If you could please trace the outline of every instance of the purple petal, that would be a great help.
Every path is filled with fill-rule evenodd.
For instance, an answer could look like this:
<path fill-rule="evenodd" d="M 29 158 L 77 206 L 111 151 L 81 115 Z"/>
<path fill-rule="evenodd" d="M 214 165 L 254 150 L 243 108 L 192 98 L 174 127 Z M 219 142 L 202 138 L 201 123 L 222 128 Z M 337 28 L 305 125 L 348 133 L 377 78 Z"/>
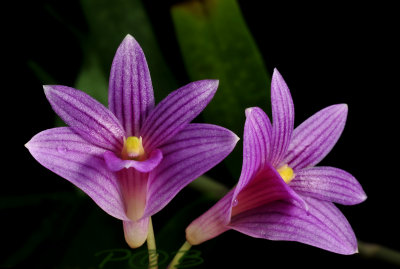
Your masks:
<path fill-rule="evenodd" d="M 89 142 L 95 145 L 111 150 L 120 150 L 123 145 L 124 132 L 117 118 L 105 107 L 100 103 L 85 93 L 81 91 L 65 86 L 44 86 L 46 96 L 55 112 L 76 132 Z"/>
<path fill-rule="evenodd" d="M 106 168 L 103 158 L 104 149 L 92 145 L 83 139 L 70 128 L 65 127 L 49 129 L 36 135 L 25 145 L 36 160 L 48 169 L 68 180 L 87 194 L 105 211 L 112 216 L 122 220 L 129 220 L 125 213 L 124 205 L 116 176 Z"/>
<path fill-rule="evenodd" d="M 232 217 L 248 210 L 262 206 L 277 200 L 290 200 L 297 204 L 300 207 L 307 209 L 307 205 L 301 197 L 287 185 L 274 168 L 266 164 L 264 169 L 262 170 L 250 180 L 248 184 L 236 195 L 237 191 L 235 189 L 235 194 L 233 197 Z"/>
<path fill-rule="evenodd" d="M 265 206 L 248 211 L 233 217 L 229 227 L 243 233 L 253 237 L 272 240 L 295 241 L 307 244 L 336 253 L 343 254 L 353 254 L 357 252 L 357 241 L 351 226 L 341 212 L 330 202 L 318 200 L 307 197 L 305 199 L 310 208 L 308 212 L 284 200 L 274 202 Z"/>
<path fill-rule="evenodd" d="M 216 91 L 218 86 L 218 80 L 202 80 L 194 82 L 188 84 L 175 91 L 170 94 L 156 106 L 144 123 L 141 133 L 144 143 L 144 147 L 148 152 L 166 142 L 182 129 L 203 110 L 212 98 Z"/>
<path fill-rule="evenodd" d="M 339 104 L 337 105 L 333 105 L 321 110 L 309 118 L 294 130 L 293 137 L 287 153 L 282 163 L 286 163 L 295 171 L 302 168 L 314 166 L 322 160 L 330 151 L 336 143 L 340 136 L 344 128 L 348 110 L 346 104 Z"/>
<path fill-rule="evenodd" d="M 240 178 L 235 190 L 235 196 L 247 185 L 249 181 L 261 168 L 269 158 L 270 151 L 271 125 L 269 118 L 261 109 L 256 107 L 246 109 L 246 120 L 244 130 L 243 155 L 243 164 Z"/>
<path fill-rule="evenodd" d="M 104 158 L 108 168 L 112 171 L 118 171 L 122 169 L 132 167 L 141 172 L 147 173 L 153 170 L 160 163 L 163 158 L 162 152 L 157 149 L 152 151 L 147 159 L 142 161 L 130 160 L 124 160 L 118 157 L 111 151 L 106 151 L 104 154 Z"/>
<path fill-rule="evenodd" d="M 289 89 L 280 73 L 275 68 L 274 70 L 271 83 L 271 101 L 273 121 L 272 134 L 272 142 L 271 163 L 274 167 L 278 165 L 288 149 L 294 127 L 294 107 L 292 98 Z"/>
<path fill-rule="evenodd" d="M 232 207 L 232 201 L 234 190 L 232 190 L 221 199 L 211 208 L 206 212 L 192 222 L 186 229 L 186 240 L 192 245 L 197 245 L 203 242 L 213 238 L 230 229 L 226 226 L 229 223 L 231 207 Z"/>
<path fill-rule="evenodd" d="M 128 244 L 131 248 L 137 248 L 143 245 L 147 238 L 148 232 L 149 222 L 149 218 L 144 218 L 138 221 L 124 221 L 123 224 L 125 239 Z"/>
<path fill-rule="evenodd" d="M 289 183 L 290 187 L 298 193 L 302 195 L 313 197 L 322 200 L 334 202 L 346 205 L 354 205 L 363 202 L 367 197 L 358 181 L 350 174 L 340 169 L 331 167 L 314 167 L 303 169 L 297 172 L 295 178 Z"/>
<path fill-rule="evenodd" d="M 137 42 L 131 35 L 127 35 L 119 47 L 114 57 L 110 73 L 109 88 L 109 106 L 111 110 L 121 122 L 128 136 L 138 136 L 141 127 L 145 119 L 154 106 L 154 100 L 152 84 L 150 74 L 144 54 L 140 46 Z"/>
<path fill-rule="evenodd" d="M 237 136 L 229 130 L 218 126 L 207 124 L 189 124 L 171 140 L 160 148 L 162 150 L 164 159 L 157 168 L 150 173 L 148 195 L 145 216 L 149 216 L 154 214 L 160 210 L 184 187 L 192 181 L 219 163 L 232 151 L 238 140 Z"/>
<path fill-rule="evenodd" d="M 124 169 L 116 172 L 120 186 L 125 205 L 126 214 L 130 220 L 135 221 L 140 220 L 143 216 L 146 204 L 147 191 L 148 185 L 148 173 L 142 173 L 132 168 Z"/>

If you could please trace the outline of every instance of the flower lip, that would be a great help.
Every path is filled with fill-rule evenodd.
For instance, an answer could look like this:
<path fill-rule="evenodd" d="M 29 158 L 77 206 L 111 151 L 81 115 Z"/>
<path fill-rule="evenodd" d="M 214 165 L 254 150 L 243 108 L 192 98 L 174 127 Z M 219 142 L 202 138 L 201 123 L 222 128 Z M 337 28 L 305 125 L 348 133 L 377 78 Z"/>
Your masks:
<path fill-rule="evenodd" d="M 161 162 L 163 158 L 162 151 L 158 149 L 154 149 L 149 155 L 146 159 L 142 160 L 126 159 L 122 159 L 113 152 L 107 151 L 103 154 L 104 160 L 107 166 L 110 171 L 117 171 L 121 170 L 125 168 L 129 168 L 134 167 L 138 172 L 146 173 L 150 172 L 156 168 Z"/>

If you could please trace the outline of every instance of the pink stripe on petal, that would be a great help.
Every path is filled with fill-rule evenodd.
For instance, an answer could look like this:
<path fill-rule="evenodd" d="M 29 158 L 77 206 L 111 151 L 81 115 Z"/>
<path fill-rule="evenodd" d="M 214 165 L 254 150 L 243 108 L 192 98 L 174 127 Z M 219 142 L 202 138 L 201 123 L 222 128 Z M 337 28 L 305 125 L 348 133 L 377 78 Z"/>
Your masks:
<path fill-rule="evenodd" d="M 271 163 L 274 167 L 278 165 L 288 149 L 294 127 L 294 107 L 292 98 L 289 89 L 280 73 L 275 68 L 274 70 L 271 83 L 271 101 L 273 121 L 272 132 L 272 142 Z"/>
<path fill-rule="evenodd" d="M 145 119 L 154 106 L 154 100 L 152 84 L 150 74 L 144 54 L 139 44 L 131 35 L 127 35 L 118 48 L 113 61 L 110 74 L 109 89 L 109 106 L 111 110 L 121 122 L 128 136 L 138 136 L 141 127 Z"/>
<path fill-rule="evenodd" d="M 347 105 L 343 104 L 336 105 L 333 105 L 321 110 L 309 118 L 294 130 L 293 137 L 287 153 L 282 163 L 286 163 L 295 170 L 307 167 L 312 167 L 321 161 L 330 151 L 336 143 L 340 136 L 344 128 L 347 115 Z"/>
<path fill-rule="evenodd" d="M 301 195 L 309 196 L 318 199 L 348 205 L 354 205 L 363 202 L 367 197 L 358 181 L 349 173 L 340 169 L 331 167 L 314 167 L 310 168 L 302 169 L 296 173 L 296 177 L 288 184 L 291 188 Z"/>
<path fill-rule="evenodd" d="M 124 234 L 125 238 L 126 241 L 131 248 L 137 248 L 143 245 L 147 238 L 148 232 L 149 222 L 149 218 L 147 217 L 142 219 L 138 221 L 123 221 Z"/>
<path fill-rule="evenodd" d="M 271 203 L 243 213 L 233 217 L 229 227 L 233 229 L 253 237 L 272 240 L 295 241 L 310 245 L 333 252 L 347 255 L 357 253 L 357 241 L 351 226 L 343 215 L 332 203 L 318 200 L 308 197 L 304 198 L 309 206 L 309 211 L 307 212 L 291 203 L 284 200 Z"/>
<path fill-rule="evenodd" d="M 154 214 L 163 208 L 181 189 L 194 180 L 219 163 L 232 151 L 238 140 L 238 137 L 230 131 L 222 127 L 208 124 L 188 124 L 185 129 L 181 130 L 174 138 L 160 148 L 163 153 L 163 160 L 158 167 L 149 174 L 149 185 L 147 203 L 145 216 L 149 216 Z"/>
<path fill-rule="evenodd" d="M 100 103 L 85 93 L 84 92 L 65 86 L 49 85 L 44 87 L 46 96 L 55 112 L 76 132 L 89 142 L 101 147 L 111 150 L 120 150 L 123 145 L 124 131 L 118 120 L 111 111 L 110 111 Z"/>
<path fill-rule="evenodd" d="M 70 128 L 65 127 L 49 129 L 36 135 L 25 145 L 35 159 L 45 167 L 62 177 L 68 180 L 87 194 L 106 212 L 114 217 L 123 220 L 129 220 L 125 213 L 125 209 L 119 185 L 115 174 L 109 171 L 106 166 L 103 159 L 104 149 L 92 145 L 83 139 Z"/>
<path fill-rule="evenodd" d="M 200 81 L 192 82 L 176 90 L 170 94 L 156 106 L 145 121 L 140 135 L 143 137 L 144 148 L 150 151 L 160 146 L 171 138 L 182 129 L 203 110 L 210 101 L 217 90 L 218 84 L 218 80 L 202 80 Z"/>

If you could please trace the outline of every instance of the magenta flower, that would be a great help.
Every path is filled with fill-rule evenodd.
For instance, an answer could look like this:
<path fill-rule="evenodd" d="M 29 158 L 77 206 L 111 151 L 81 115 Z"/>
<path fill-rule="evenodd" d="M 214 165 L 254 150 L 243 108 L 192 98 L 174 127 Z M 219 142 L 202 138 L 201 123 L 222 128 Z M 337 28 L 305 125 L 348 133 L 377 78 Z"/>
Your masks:
<path fill-rule="evenodd" d="M 140 247 L 146 239 L 149 221 L 149 217 L 161 210 L 185 186 L 221 161 L 231 152 L 238 140 L 237 136 L 225 128 L 208 124 L 189 124 L 207 105 L 217 90 L 218 80 L 204 80 L 191 83 L 176 90 L 155 106 L 151 79 L 145 57 L 141 48 L 134 38 L 128 34 L 119 47 L 112 63 L 109 85 L 109 110 L 104 106 L 83 92 L 64 86 L 44 86 L 46 96 L 54 110 L 69 126 L 45 130 L 32 138 L 26 145 L 33 157 L 45 167 L 71 182 L 86 193 L 106 212 L 115 218 L 122 219 L 126 241 L 132 247 Z"/>
<path fill-rule="evenodd" d="M 332 105 L 316 113 L 294 130 L 294 107 L 288 87 L 276 69 L 272 77 L 271 95 L 273 126 L 266 114 L 258 107 L 246 109 L 246 121 L 244 131 L 243 160 L 242 172 L 238 184 L 212 208 L 191 223 L 186 230 L 187 241 L 192 245 L 199 244 L 230 229 L 236 230 L 253 237 L 277 240 L 297 241 L 341 254 L 352 254 L 357 252 L 357 242 L 353 230 L 346 219 L 333 203 L 352 205 L 364 201 L 366 196 L 361 186 L 353 176 L 341 169 L 330 167 L 315 167 L 328 153 L 337 141 L 343 131 L 347 114 L 347 104 Z"/>

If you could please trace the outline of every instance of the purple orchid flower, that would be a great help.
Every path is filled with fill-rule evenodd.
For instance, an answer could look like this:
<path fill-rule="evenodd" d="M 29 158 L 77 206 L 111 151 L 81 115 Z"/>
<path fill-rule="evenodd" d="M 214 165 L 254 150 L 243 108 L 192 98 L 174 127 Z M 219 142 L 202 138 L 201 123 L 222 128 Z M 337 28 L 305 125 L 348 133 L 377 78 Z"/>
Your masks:
<path fill-rule="evenodd" d="M 352 254 L 357 252 L 357 242 L 353 231 L 347 220 L 333 203 L 352 205 L 364 201 L 366 196 L 361 186 L 353 176 L 341 169 L 330 167 L 315 167 L 328 153 L 337 141 L 343 131 L 347 115 L 347 105 L 341 104 L 330 106 L 316 113 L 294 130 L 294 108 L 289 89 L 279 73 L 275 68 L 272 80 L 271 95 L 273 126 L 266 114 L 258 107 L 246 109 L 246 121 L 244 129 L 243 162 L 241 175 L 237 186 L 209 210 L 191 223 L 186 230 L 187 241 L 193 245 L 199 244 L 230 229 L 236 230 L 252 237 L 276 240 L 297 241 L 341 254 Z"/>
<path fill-rule="evenodd" d="M 86 193 L 106 212 L 115 218 L 122 219 L 126 241 L 132 247 L 140 247 L 146 239 L 150 217 L 162 209 L 185 186 L 224 159 L 233 149 L 238 140 L 237 136 L 225 128 L 208 124 L 189 124 L 207 105 L 217 90 L 218 80 L 204 80 L 191 83 L 176 90 L 155 106 L 151 79 L 144 54 L 140 46 L 132 36 L 127 35 L 119 47 L 112 63 L 109 85 L 109 109 L 83 92 L 64 86 L 44 86 L 46 96 L 54 110 L 69 126 L 45 130 L 32 138 L 26 145 L 33 157 L 45 167 L 71 182 Z"/>

